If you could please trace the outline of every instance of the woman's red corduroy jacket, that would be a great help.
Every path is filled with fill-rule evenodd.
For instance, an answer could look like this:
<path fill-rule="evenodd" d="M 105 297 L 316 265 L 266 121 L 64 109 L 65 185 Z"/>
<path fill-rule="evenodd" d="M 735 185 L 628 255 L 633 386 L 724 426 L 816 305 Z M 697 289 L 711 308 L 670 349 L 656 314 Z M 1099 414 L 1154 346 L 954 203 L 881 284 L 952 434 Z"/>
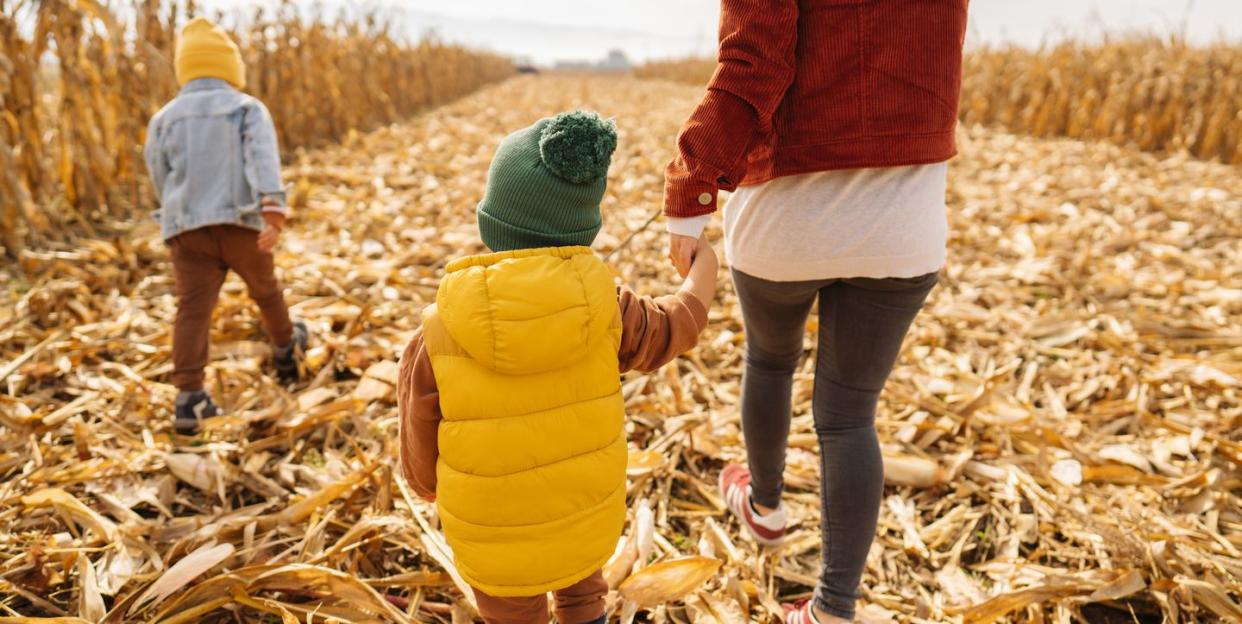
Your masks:
<path fill-rule="evenodd" d="M 719 61 L 707 93 L 678 135 L 679 154 L 666 169 L 665 214 L 675 217 L 690 217 L 714 212 L 718 190 L 759 183 L 778 177 L 823 170 L 924 164 L 944 161 L 956 154 L 955 133 L 968 0 L 722 0 Z"/>

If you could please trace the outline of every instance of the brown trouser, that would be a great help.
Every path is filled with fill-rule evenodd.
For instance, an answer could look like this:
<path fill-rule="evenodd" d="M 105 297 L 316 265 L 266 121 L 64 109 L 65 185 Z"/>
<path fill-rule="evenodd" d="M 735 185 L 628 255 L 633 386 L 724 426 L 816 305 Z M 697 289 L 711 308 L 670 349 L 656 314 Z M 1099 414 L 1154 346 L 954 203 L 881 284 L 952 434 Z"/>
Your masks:
<path fill-rule="evenodd" d="M 173 264 L 178 307 L 173 328 L 173 354 L 174 368 L 171 381 L 180 391 L 202 390 L 209 347 L 212 315 L 220 289 L 230 269 L 237 273 L 247 285 L 249 295 L 259 306 L 263 325 L 273 343 L 279 346 L 288 345 L 292 339 L 292 325 L 280 284 L 275 275 L 272 254 L 260 251 L 257 244 L 258 232 L 248 228 L 230 225 L 212 225 L 184 232 L 168 240 Z"/>
<path fill-rule="evenodd" d="M 595 621 L 604 615 L 604 600 L 608 587 L 601 572 L 597 571 L 591 576 L 569 587 L 554 592 L 556 619 L 561 624 L 582 624 Z M 494 597 L 474 588 L 479 613 L 488 624 L 545 624 L 549 623 L 547 594 L 525 597 Z"/>

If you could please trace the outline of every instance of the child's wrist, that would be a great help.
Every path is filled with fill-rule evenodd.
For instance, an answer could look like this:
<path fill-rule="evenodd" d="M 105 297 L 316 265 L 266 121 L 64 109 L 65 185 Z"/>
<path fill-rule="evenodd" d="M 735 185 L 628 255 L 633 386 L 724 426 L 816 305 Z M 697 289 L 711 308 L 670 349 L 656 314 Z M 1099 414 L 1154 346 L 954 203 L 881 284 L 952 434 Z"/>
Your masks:
<path fill-rule="evenodd" d="M 264 195 L 260 198 L 259 202 L 261 209 L 265 211 L 273 211 L 284 212 L 286 208 L 282 199 L 274 195 Z"/>

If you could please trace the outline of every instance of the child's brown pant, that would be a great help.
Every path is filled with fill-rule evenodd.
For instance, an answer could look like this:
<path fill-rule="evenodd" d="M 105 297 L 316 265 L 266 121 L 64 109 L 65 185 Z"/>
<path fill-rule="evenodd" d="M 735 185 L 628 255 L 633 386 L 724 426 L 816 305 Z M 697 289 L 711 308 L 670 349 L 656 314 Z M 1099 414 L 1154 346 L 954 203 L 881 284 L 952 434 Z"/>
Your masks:
<path fill-rule="evenodd" d="M 597 571 L 591 576 L 564 589 L 553 592 L 556 618 L 560 624 L 582 624 L 595 621 L 604 616 L 604 600 L 608 587 L 601 572 Z M 474 588 L 479 613 L 488 624 L 548 624 L 548 606 L 546 594 L 527 597 L 494 597 Z"/>
<path fill-rule="evenodd" d="M 263 252 L 257 246 L 258 231 L 231 225 L 212 225 L 184 232 L 169 240 L 173 265 L 178 306 L 173 328 L 173 354 L 174 368 L 171 381 L 180 391 L 193 391 L 203 389 L 204 368 L 208 360 L 211 320 L 220 289 L 230 269 L 236 272 L 246 283 L 249 295 L 259 306 L 263 325 L 273 343 L 279 346 L 287 345 L 292 339 L 292 325 L 280 285 L 275 275 L 272 254 Z"/>

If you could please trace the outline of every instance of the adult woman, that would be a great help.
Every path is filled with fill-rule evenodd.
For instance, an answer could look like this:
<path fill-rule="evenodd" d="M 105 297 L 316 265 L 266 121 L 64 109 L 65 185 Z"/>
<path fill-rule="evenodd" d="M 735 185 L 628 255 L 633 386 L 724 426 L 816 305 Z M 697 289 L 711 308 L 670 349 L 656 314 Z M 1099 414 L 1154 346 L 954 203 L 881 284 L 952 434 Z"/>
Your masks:
<path fill-rule="evenodd" d="M 724 210 L 726 248 L 746 328 L 746 363 L 741 410 L 749 467 L 729 466 L 721 474 L 721 488 L 729 506 L 761 543 L 776 543 L 784 536 L 785 514 L 780 499 L 790 415 L 791 378 L 801 355 L 805 319 L 817 299 L 820 319 L 813 408 L 822 461 L 823 568 L 813 601 L 790 610 L 788 622 L 835 622 L 852 620 L 858 586 L 875 530 L 883 484 L 882 458 L 874 425 L 875 407 L 909 326 L 923 304 L 943 263 L 947 228 L 944 207 L 946 161 L 956 153 L 954 138 L 967 0 L 722 0 L 719 63 L 705 97 L 678 134 L 679 153 L 666 171 L 665 209 L 670 233 L 670 257 L 683 276 L 694 253 L 698 234 L 715 209 L 717 191 L 737 189 Z"/>

